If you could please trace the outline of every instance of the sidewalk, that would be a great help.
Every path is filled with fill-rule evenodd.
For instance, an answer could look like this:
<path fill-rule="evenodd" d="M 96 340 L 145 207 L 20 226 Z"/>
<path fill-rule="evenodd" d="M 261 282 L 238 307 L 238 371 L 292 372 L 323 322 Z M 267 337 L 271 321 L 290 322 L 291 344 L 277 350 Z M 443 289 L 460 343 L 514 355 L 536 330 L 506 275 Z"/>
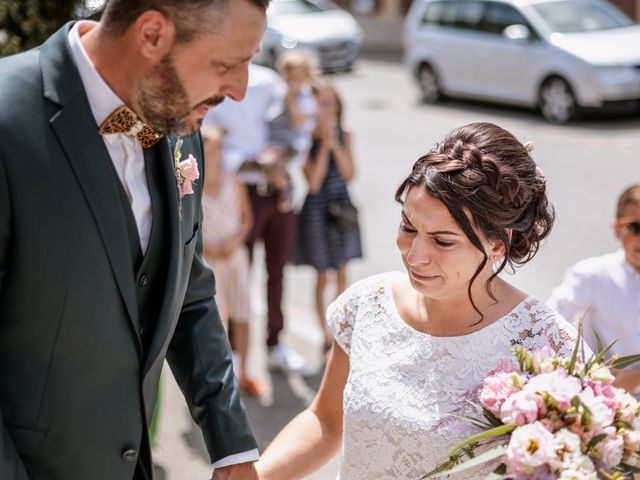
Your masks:
<path fill-rule="evenodd" d="M 243 397 L 256 438 L 262 451 L 287 422 L 306 407 L 313 398 L 320 383 L 322 373 L 321 334 L 313 313 L 312 300 L 314 273 L 311 269 L 287 267 L 284 306 L 287 321 L 282 341 L 304 354 L 310 367 L 319 373 L 307 378 L 270 371 L 266 368 L 265 325 L 266 305 L 264 287 L 266 278 L 263 249 L 260 244 L 256 249 L 254 267 L 252 273 L 252 331 L 249 372 L 271 387 L 273 391 L 273 397 L 261 403 L 250 397 Z M 167 366 L 165 364 L 158 439 L 161 455 L 158 461 L 162 468 L 157 470 L 157 480 L 204 480 L 211 477 L 211 468 L 200 430 L 191 419 L 185 402 Z M 307 480 L 334 480 L 337 472 L 336 458 Z"/>

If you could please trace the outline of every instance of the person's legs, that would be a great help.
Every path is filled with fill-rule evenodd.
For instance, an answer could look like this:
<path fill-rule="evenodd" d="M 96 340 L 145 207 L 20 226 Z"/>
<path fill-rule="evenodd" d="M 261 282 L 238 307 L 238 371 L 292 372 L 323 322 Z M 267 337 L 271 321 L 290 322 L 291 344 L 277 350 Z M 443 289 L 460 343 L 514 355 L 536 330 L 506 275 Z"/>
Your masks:
<path fill-rule="evenodd" d="M 272 199 L 274 210 L 264 231 L 264 238 L 266 262 L 268 278 L 267 288 L 268 310 L 268 331 L 267 346 L 272 347 L 278 344 L 278 336 L 284 325 L 284 321 L 281 306 L 283 291 L 283 270 L 292 253 L 295 237 L 295 214 L 291 212 L 276 212 L 276 199 L 275 195 Z"/>
<path fill-rule="evenodd" d="M 336 297 L 345 291 L 347 286 L 347 265 L 343 263 L 336 271 Z"/>

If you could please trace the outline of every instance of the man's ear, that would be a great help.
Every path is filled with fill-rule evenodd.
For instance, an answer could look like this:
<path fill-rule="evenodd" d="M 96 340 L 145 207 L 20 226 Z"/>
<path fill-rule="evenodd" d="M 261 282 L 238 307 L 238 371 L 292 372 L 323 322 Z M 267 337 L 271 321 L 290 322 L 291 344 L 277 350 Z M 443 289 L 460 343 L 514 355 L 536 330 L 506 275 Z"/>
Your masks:
<path fill-rule="evenodd" d="M 612 228 L 614 235 L 618 241 L 621 241 L 622 233 L 622 228 L 618 222 L 613 220 L 612 224 Z"/>
<path fill-rule="evenodd" d="M 163 58 L 171 51 L 175 41 L 175 25 L 168 17 L 161 12 L 156 10 L 148 10 L 139 16 L 132 26 L 133 32 L 138 50 L 141 55 L 153 63 L 159 62 Z"/>

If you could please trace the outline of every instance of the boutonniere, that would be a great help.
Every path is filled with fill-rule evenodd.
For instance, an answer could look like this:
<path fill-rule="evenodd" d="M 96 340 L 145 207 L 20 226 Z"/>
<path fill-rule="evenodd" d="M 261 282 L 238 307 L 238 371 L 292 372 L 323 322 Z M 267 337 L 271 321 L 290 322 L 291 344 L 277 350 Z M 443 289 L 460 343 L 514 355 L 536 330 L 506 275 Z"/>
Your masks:
<path fill-rule="evenodd" d="M 179 193 L 181 198 L 186 195 L 194 194 L 193 184 L 200 176 L 196 158 L 190 153 L 186 160 L 181 160 L 182 154 L 180 151 L 183 141 L 180 137 L 176 143 L 174 151 L 174 169 Z"/>

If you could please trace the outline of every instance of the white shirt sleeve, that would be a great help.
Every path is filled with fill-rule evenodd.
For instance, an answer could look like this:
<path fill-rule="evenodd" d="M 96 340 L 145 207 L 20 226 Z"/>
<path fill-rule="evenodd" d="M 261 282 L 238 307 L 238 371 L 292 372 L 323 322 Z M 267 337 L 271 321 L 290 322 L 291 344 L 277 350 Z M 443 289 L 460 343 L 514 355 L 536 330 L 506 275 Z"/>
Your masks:
<path fill-rule="evenodd" d="M 256 449 L 254 449 L 249 451 L 236 454 L 225 457 L 213 463 L 212 465 L 214 469 L 218 468 L 222 468 L 227 466 L 250 462 L 256 462 L 259 458 L 259 451 Z"/>
<path fill-rule="evenodd" d="M 572 267 L 567 271 L 561 284 L 553 290 L 551 295 L 546 304 L 553 309 L 573 325 L 577 327 L 578 323 L 588 310 L 593 302 L 593 285 L 595 278 L 587 272 L 581 271 L 579 264 Z"/>

